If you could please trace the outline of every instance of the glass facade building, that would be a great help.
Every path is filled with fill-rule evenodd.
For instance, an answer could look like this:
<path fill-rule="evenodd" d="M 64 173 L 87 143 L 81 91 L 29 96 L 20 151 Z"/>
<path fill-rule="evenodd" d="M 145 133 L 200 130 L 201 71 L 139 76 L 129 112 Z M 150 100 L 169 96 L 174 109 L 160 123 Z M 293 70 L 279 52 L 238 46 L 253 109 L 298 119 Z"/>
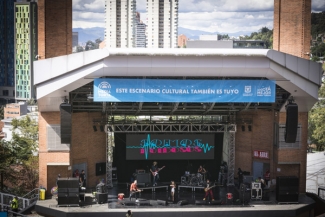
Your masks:
<path fill-rule="evenodd" d="M 15 74 L 15 86 L 16 100 L 27 100 L 35 97 L 35 92 L 33 86 L 33 64 L 32 64 L 36 57 L 37 53 L 37 4 L 34 2 L 26 2 L 24 3 L 15 3 L 15 15 L 14 13 L 15 21 L 15 33 Z"/>
<path fill-rule="evenodd" d="M 0 96 L 13 96 L 13 94 L 8 92 L 8 89 L 2 87 L 14 87 L 14 4 L 15 0 L 1 0 L 0 3 L 0 86 L 2 90 Z"/>

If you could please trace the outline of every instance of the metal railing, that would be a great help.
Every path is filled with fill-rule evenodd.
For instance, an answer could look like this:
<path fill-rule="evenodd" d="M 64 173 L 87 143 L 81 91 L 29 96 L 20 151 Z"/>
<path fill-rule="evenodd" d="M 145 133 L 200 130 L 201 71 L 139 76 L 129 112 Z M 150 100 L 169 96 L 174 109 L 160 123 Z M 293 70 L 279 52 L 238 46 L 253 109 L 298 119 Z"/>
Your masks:
<path fill-rule="evenodd" d="M 36 201 L 38 200 L 39 196 L 39 188 L 35 188 L 37 189 L 34 189 L 25 195 L 21 197 L 18 197 L 18 209 L 19 211 L 23 210 L 27 208 Z M 25 215 L 18 213 L 16 213 L 11 210 L 11 205 L 10 207 L 11 202 L 15 196 L 10 194 L 0 192 L 0 210 L 5 212 L 12 213 L 13 213 L 19 216 L 25 216 Z"/>

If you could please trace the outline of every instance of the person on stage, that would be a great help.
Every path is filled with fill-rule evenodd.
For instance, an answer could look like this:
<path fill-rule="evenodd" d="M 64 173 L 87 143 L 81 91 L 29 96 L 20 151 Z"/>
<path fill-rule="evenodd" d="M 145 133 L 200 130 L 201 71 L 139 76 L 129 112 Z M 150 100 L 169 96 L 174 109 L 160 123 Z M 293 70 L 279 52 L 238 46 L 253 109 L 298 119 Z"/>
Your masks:
<path fill-rule="evenodd" d="M 205 187 L 205 189 L 204 189 L 206 193 L 205 194 L 205 198 L 204 196 L 203 200 L 207 200 L 206 199 L 210 194 L 210 198 L 213 202 L 214 201 L 214 197 L 212 189 L 214 186 L 212 186 L 209 179 L 207 179 Z"/>
<path fill-rule="evenodd" d="M 201 165 L 200 165 L 198 169 L 198 173 L 202 175 L 203 179 L 204 181 L 205 179 L 205 177 L 207 172 L 205 168 Z"/>
<path fill-rule="evenodd" d="M 150 169 L 151 174 L 152 172 L 153 178 L 153 186 L 157 186 L 157 182 L 159 179 L 159 175 L 158 173 L 159 169 L 157 165 L 157 163 L 158 162 L 154 161 L 152 167 Z"/>
<path fill-rule="evenodd" d="M 80 187 L 86 187 L 86 179 L 85 172 L 86 171 L 82 170 L 80 176 L 79 177 L 79 181 Z"/>
<path fill-rule="evenodd" d="M 171 189 L 171 199 L 174 203 L 174 197 L 176 186 L 175 182 L 173 181 L 172 180 L 170 185 Z"/>
<path fill-rule="evenodd" d="M 133 180 L 135 181 L 131 184 L 130 189 L 130 193 L 129 197 L 130 201 L 132 197 L 134 194 L 135 196 L 136 201 L 134 202 L 139 202 L 137 198 L 137 192 L 142 192 L 140 191 L 142 190 L 138 189 L 137 184 L 137 180 Z"/>
<path fill-rule="evenodd" d="M 267 169 L 264 175 L 265 185 L 268 186 L 268 182 L 270 181 L 270 171 L 271 170 Z"/>

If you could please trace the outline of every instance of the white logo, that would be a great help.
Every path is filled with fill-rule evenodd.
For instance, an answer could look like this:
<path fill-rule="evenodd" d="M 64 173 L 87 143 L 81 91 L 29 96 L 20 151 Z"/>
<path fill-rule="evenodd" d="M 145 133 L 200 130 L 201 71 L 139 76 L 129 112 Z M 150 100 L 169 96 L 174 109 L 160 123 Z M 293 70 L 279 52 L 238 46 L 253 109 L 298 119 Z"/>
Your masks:
<path fill-rule="evenodd" d="M 110 97 L 110 95 L 111 91 L 110 93 L 111 85 L 107 82 L 104 81 L 102 82 L 98 85 L 98 89 L 97 94 L 98 92 L 98 97 Z"/>
<path fill-rule="evenodd" d="M 245 86 L 245 93 L 251 93 L 251 86 Z"/>
<path fill-rule="evenodd" d="M 268 87 L 264 87 L 264 88 L 257 89 L 257 96 L 271 96 L 271 91 L 272 93 L 271 88 L 269 85 Z"/>

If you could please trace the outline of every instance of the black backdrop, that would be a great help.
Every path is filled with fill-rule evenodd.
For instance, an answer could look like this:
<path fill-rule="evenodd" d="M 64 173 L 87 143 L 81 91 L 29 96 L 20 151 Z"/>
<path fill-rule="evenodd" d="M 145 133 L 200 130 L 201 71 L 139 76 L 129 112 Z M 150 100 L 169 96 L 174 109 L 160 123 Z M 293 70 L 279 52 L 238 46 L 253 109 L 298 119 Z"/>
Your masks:
<path fill-rule="evenodd" d="M 209 172 L 211 180 L 217 180 L 222 157 L 223 137 L 223 133 L 215 133 L 215 151 L 213 160 L 157 160 L 159 167 L 166 166 L 160 173 L 160 182 L 169 182 L 172 180 L 178 182 L 180 182 L 182 176 L 191 164 L 191 173 L 196 173 L 199 165 L 205 165 L 205 167 Z M 154 162 L 151 160 L 126 160 L 126 134 L 116 133 L 115 135 L 114 133 L 115 145 L 113 157 L 113 167 L 117 167 L 117 174 L 118 182 L 131 182 L 132 174 L 138 169 L 144 169 L 147 173 Z"/>

